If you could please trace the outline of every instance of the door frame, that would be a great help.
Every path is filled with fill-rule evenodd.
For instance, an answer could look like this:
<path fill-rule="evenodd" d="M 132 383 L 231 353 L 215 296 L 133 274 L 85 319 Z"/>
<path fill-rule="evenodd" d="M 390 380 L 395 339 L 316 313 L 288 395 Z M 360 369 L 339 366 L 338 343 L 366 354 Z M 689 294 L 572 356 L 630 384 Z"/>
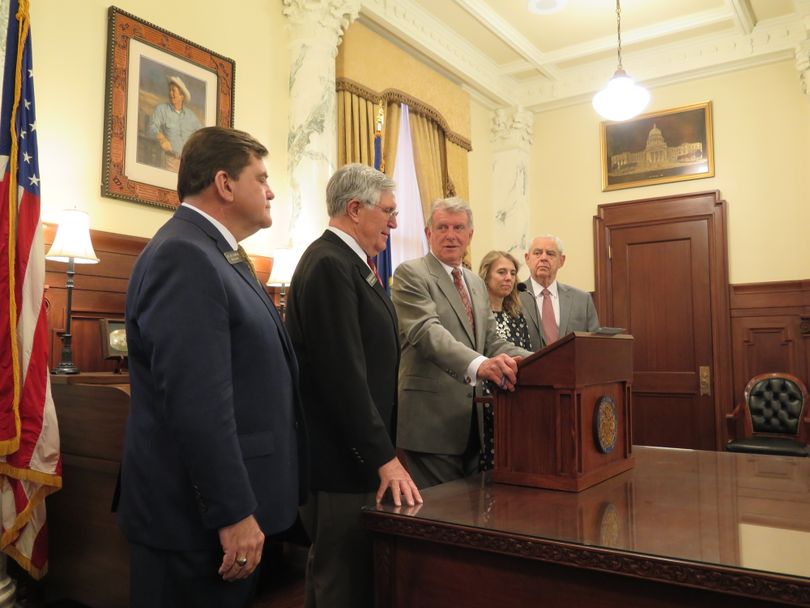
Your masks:
<path fill-rule="evenodd" d="M 708 191 L 601 204 L 597 206 L 597 215 L 593 217 L 596 303 L 600 318 L 605 325 L 613 325 L 612 288 L 610 281 L 611 229 L 664 224 L 687 220 L 705 219 L 708 225 L 712 343 L 712 393 L 715 415 L 715 448 L 722 449 L 727 440 L 725 417 L 734 407 L 732 382 L 731 329 L 729 298 L 728 254 L 726 217 L 726 202 L 721 197 L 719 190 Z"/>

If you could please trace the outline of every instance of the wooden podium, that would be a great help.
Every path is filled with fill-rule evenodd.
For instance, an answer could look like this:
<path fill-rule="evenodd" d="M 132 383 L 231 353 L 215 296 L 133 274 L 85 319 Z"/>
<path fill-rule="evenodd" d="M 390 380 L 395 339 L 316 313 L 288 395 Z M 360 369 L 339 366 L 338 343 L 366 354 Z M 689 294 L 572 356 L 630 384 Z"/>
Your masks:
<path fill-rule="evenodd" d="M 576 331 L 520 362 L 516 392 L 498 391 L 495 397 L 495 467 L 492 478 L 496 482 L 578 492 L 633 467 L 631 421 L 631 386 L 633 370 L 632 335 L 607 336 Z"/>

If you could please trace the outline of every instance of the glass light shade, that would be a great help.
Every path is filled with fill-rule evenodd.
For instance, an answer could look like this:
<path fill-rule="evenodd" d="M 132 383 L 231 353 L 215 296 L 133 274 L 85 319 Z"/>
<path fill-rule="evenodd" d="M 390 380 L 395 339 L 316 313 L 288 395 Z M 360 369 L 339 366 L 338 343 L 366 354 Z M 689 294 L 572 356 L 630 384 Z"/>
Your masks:
<path fill-rule="evenodd" d="M 76 209 L 62 210 L 54 242 L 46 255 L 46 259 L 59 262 L 70 263 L 71 257 L 76 264 L 94 264 L 99 262 L 92 245 L 89 229 L 89 217 L 87 213 Z"/>
<path fill-rule="evenodd" d="M 622 121 L 635 117 L 644 110 L 650 99 L 650 94 L 646 89 L 636 84 L 624 71 L 619 69 L 605 87 L 594 96 L 592 104 L 597 113 L 606 119 L 614 121 Z"/>
<path fill-rule="evenodd" d="M 561 11 L 567 4 L 568 0 L 528 0 L 527 7 L 530 12 L 537 14 L 552 14 Z"/>
<path fill-rule="evenodd" d="M 274 251 L 271 273 L 267 283 L 267 286 L 283 284 L 290 284 L 297 263 L 300 256 L 292 249 L 278 249 Z"/>

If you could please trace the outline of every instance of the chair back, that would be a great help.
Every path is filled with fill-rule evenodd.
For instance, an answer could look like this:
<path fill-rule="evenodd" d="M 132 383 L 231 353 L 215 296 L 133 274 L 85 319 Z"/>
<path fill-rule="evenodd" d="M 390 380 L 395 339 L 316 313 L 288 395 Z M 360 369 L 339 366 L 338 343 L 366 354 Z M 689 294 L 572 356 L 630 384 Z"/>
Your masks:
<path fill-rule="evenodd" d="M 795 436 L 799 434 L 800 424 L 809 399 L 807 389 L 801 381 L 794 376 L 783 373 L 768 373 L 758 375 L 751 379 L 745 389 L 744 398 L 750 417 L 753 434 L 762 433 Z"/>

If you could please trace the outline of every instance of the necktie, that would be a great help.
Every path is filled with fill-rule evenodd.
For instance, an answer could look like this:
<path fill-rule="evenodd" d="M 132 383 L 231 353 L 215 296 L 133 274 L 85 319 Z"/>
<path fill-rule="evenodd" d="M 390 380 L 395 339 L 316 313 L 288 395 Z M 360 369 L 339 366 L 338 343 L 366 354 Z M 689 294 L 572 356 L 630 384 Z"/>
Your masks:
<path fill-rule="evenodd" d="M 558 340 L 558 328 L 554 313 L 551 295 L 548 289 L 543 289 L 542 294 L 543 298 L 542 307 L 542 325 L 546 346 Z"/>
<path fill-rule="evenodd" d="M 251 260 L 244 249 L 240 244 L 236 250 L 244 263 L 246 263 L 255 280 L 259 281 L 255 268 Z"/>
<path fill-rule="evenodd" d="M 378 272 L 377 266 L 374 257 L 367 257 L 367 262 L 374 274 L 378 282 L 385 288 L 383 284 L 382 280 Z"/>
<path fill-rule="evenodd" d="M 452 275 L 454 284 L 458 292 L 465 309 L 467 317 L 471 327 L 475 329 L 472 305 L 468 294 L 462 282 L 461 272 L 459 268 L 453 268 Z"/>

